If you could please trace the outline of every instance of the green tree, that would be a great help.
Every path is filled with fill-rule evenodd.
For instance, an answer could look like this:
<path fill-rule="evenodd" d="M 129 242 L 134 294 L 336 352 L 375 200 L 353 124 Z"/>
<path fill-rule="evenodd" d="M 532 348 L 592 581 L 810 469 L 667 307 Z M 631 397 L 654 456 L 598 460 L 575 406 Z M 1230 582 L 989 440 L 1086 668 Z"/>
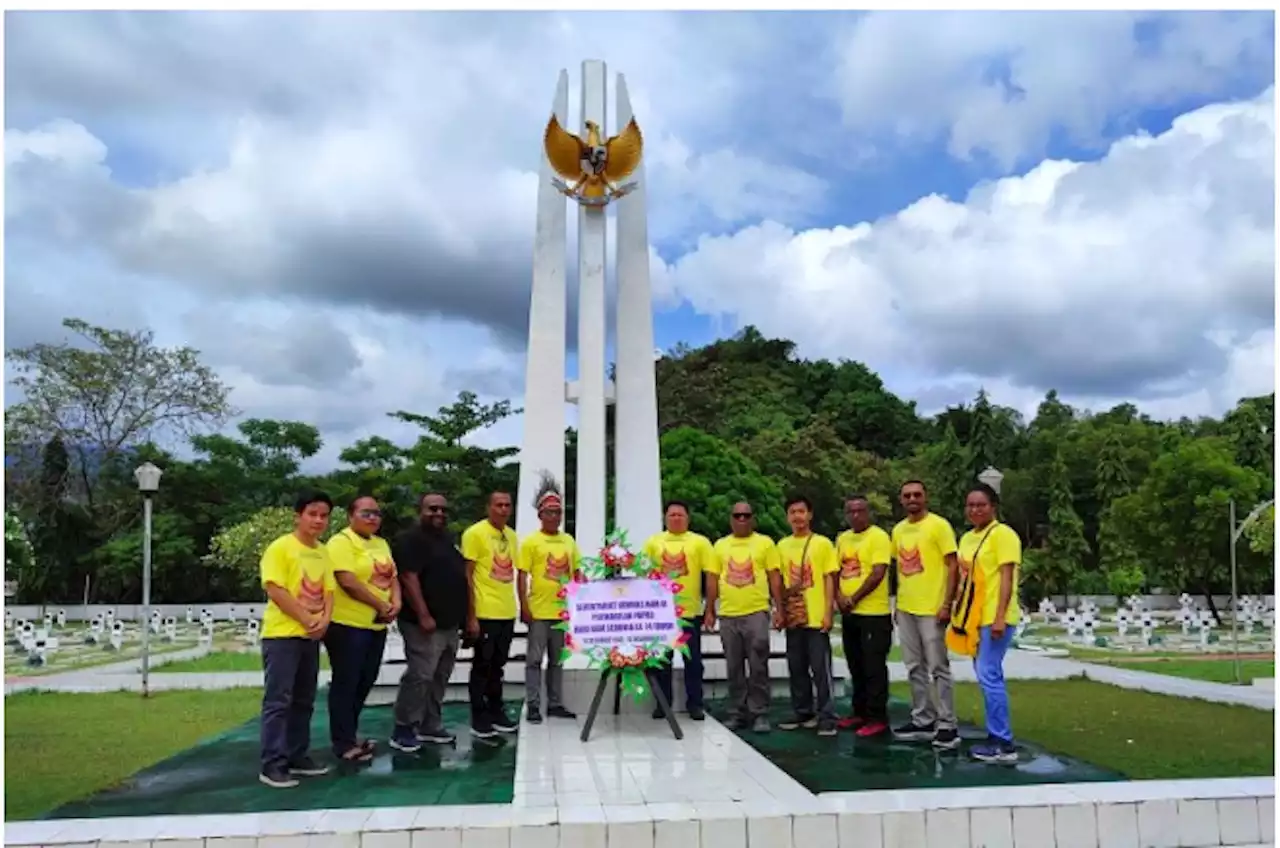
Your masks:
<path fill-rule="evenodd" d="M 967 488 L 975 481 L 971 474 L 972 462 L 969 452 L 961 443 L 954 428 L 948 423 L 944 430 L 942 441 L 925 446 L 918 455 L 921 464 L 925 470 L 923 476 L 929 491 L 929 507 L 931 511 L 943 516 L 957 528 L 964 527 L 964 505 Z"/>
<path fill-rule="evenodd" d="M 247 519 L 222 530 L 212 540 L 209 553 L 203 558 L 207 566 L 228 574 L 228 583 L 234 587 L 237 601 L 260 600 L 265 597 L 260 584 L 260 564 L 262 555 L 268 545 L 277 538 L 292 532 L 295 526 L 295 513 L 291 507 L 269 507 L 259 511 Z M 323 543 L 347 526 L 348 520 L 345 510 L 336 506 L 331 514 L 328 527 L 321 537 Z"/>
<path fill-rule="evenodd" d="M 1271 556 L 1274 550 L 1275 533 L 1274 520 L 1275 509 L 1273 505 L 1261 513 L 1258 517 L 1245 531 L 1250 549 L 1259 554 Z"/>
<path fill-rule="evenodd" d="M 1236 465 L 1234 445 L 1226 438 L 1214 437 L 1185 440 L 1172 452 L 1159 457 L 1139 489 L 1114 503 L 1117 524 L 1152 570 L 1151 579 L 1171 589 L 1199 592 L 1205 597 L 1211 611 L 1218 616 L 1212 597 L 1214 590 L 1229 585 L 1229 560 L 1227 520 L 1230 499 L 1239 503 L 1256 503 L 1263 483 L 1256 471 Z"/>
<path fill-rule="evenodd" d="M 1049 470 L 1049 532 L 1048 543 L 1043 565 L 1044 585 L 1053 594 L 1068 594 L 1073 587 L 1072 583 L 1082 574 L 1084 561 L 1088 553 L 1088 546 L 1083 534 L 1083 525 L 1074 508 L 1072 493 L 1062 452 L 1058 450 L 1054 454 Z"/>
<path fill-rule="evenodd" d="M 753 506 L 758 531 L 777 539 L 790 533 L 782 503 L 785 494 L 780 485 L 762 473 L 758 467 L 738 450 L 720 439 L 691 427 L 681 427 L 663 434 L 661 438 L 661 468 L 664 499 L 679 499 L 688 503 L 691 511 L 691 529 L 707 536 L 713 540 L 729 532 L 729 518 L 732 506 L 737 501 L 747 501 Z"/>

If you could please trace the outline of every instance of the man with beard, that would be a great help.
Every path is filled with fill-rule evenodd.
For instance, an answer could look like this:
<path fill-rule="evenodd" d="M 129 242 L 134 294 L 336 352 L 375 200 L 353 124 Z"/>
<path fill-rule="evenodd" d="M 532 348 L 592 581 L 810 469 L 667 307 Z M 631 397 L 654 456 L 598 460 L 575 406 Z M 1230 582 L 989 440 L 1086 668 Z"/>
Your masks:
<path fill-rule="evenodd" d="M 399 574 L 403 604 L 397 621 L 404 645 L 406 664 L 394 708 L 395 728 L 389 745 L 404 752 L 418 751 L 422 742 L 451 745 L 456 738 L 444 728 L 441 711 L 448 680 L 454 667 L 462 629 L 471 615 L 466 563 L 447 528 L 448 508 L 445 497 L 437 493 L 428 493 L 420 499 L 420 523 L 396 536 L 392 554 Z"/>

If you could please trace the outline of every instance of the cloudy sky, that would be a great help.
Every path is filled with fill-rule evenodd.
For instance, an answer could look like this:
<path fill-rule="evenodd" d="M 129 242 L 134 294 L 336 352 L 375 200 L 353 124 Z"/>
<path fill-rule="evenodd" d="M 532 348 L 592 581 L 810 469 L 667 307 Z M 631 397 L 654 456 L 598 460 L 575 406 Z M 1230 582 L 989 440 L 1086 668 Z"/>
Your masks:
<path fill-rule="evenodd" d="M 131 13 L 7 13 L 5 31 L 5 348 L 61 339 L 65 315 L 117 328 L 153 327 L 161 344 L 193 344 L 221 372 L 245 414 L 316 422 L 328 441 L 320 464 L 361 436 L 409 437 L 384 414 L 397 408 L 429 413 L 463 389 L 520 403 L 540 141 L 560 68 L 570 69 L 570 123 L 576 125 L 578 63 L 597 57 L 625 76 L 646 137 L 657 344 L 702 344 L 748 324 L 798 341 L 801 356 L 860 359 L 881 373 L 891 389 L 933 411 L 987 388 L 997 400 L 1030 411 L 1048 388 L 1093 409 L 1131 400 L 1156 416 L 1214 414 L 1274 386 L 1274 25 L 1272 13 L 363 14 Z M 518 443 L 518 419 L 484 436 L 485 442 Z"/>

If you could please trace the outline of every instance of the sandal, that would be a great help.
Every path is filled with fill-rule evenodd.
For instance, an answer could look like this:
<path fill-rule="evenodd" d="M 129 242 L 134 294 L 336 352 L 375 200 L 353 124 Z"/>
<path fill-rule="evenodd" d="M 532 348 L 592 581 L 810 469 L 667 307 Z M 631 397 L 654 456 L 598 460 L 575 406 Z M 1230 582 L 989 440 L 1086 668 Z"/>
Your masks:
<path fill-rule="evenodd" d="M 342 754 L 341 759 L 347 762 L 365 762 L 372 759 L 372 753 L 365 747 L 361 745 L 355 745 Z"/>
<path fill-rule="evenodd" d="M 362 749 L 371 754 L 376 750 L 376 742 L 372 739 L 366 739 L 359 743 L 359 744 Z"/>

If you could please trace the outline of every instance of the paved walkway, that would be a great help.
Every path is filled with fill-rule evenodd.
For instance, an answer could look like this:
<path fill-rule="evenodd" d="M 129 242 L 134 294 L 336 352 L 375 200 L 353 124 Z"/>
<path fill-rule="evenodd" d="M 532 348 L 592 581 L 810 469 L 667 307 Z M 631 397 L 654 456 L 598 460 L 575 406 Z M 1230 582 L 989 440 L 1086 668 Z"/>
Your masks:
<path fill-rule="evenodd" d="M 1043 656 L 1024 651 L 1012 651 L 1006 656 L 1005 677 L 1016 680 L 1061 680 L 1079 676 L 1124 688 L 1270 710 L 1276 709 L 1274 689 L 1207 682 L 1136 670 Z M 135 661 L 59 674 L 6 681 L 5 695 L 31 690 L 69 692 L 141 691 L 141 677 Z M 262 685 L 262 672 L 252 671 L 208 673 L 155 673 L 150 676 L 150 689 L 154 691 L 256 687 Z M 973 683 L 975 676 L 971 662 L 955 661 L 952 667 L 954 680 Z M 401 669 L 384 667 L 380 684 L 393 685 L 399 678 Z M 906 671 L 902 663 L 890 663 L 890 676 L 893 681 L 906 681 Z M 523 663 L 508 665 L 507 678 L 515 683 L 522 679 Z M 328 682 L 329 671 L 320 671 L 320 683 Z M 465 679 L 465 668 L 455 672 L 459 682 Z M 571 660 L 566 666 L 573 668 L 576 664 Z"/>

